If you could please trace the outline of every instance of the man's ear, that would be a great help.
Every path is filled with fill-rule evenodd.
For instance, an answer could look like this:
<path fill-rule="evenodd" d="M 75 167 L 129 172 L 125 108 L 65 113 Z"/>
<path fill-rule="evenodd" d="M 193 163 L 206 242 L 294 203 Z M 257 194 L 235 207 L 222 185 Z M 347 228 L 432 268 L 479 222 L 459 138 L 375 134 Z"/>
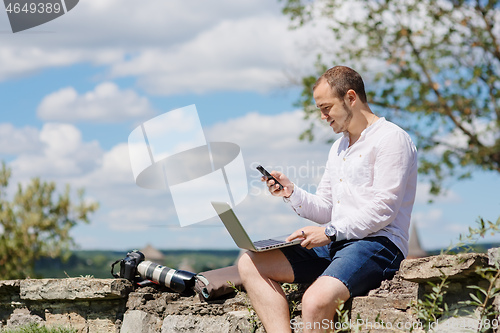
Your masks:
<path fill-rule="evenodd" d="M 346 104 L 351 106 L 352 107 L 354 105 L 358 98 L 356 92 L 354 91 L 355 90 L 349 89 L 346 94 L 344 98 Z"/>

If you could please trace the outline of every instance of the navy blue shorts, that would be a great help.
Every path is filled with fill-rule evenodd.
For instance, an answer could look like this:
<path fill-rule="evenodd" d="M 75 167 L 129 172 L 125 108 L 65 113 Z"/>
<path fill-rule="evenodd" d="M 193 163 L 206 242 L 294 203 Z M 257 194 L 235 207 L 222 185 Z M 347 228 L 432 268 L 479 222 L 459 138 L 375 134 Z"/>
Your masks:
<path fill-rule="evenodd" d="M 325 246 L 308 249 L 301 246 L 293 246 L 280 249 L 291 264 L 294 274 L 294 283 L 312 283 L 320 276 L 332 276 L 343 282 L 350 292 L 351 297 L 365 295 L 371 290 L 379 287 L 383 280 L 391 279 L 399 268 L 400 264 L 404 257 L 398 247 L 386 237 L 381 236 L 377 237 L 370 237 L 359 240 L 348 240 L 333 242 Z"/>

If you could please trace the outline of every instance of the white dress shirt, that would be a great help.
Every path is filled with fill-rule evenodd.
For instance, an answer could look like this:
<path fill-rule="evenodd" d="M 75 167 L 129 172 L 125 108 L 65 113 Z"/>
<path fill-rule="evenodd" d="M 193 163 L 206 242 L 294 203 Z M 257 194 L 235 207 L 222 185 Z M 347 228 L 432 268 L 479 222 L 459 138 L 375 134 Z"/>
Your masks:
<path fill-rule="evenodd" d="M 390 239 L 402 252 L 406 258 L 408 251 L 409 225 L 416 191 L 417 175 L 417 151 L 409 135 L 399 127 L 381 117 L 373 124 L 365 129 L 357 141 L 349 148 L 349 137 L 347 133 L 333 144 L 329 154 L 325 172 L 319 184 L 316 194 L 312 194 L 296 186 L 288 200 L 298 215 L 321 224 L 331 223 L 337 229 L 336 240 L 360 239 L 368 237 L 384 236 Z"/>

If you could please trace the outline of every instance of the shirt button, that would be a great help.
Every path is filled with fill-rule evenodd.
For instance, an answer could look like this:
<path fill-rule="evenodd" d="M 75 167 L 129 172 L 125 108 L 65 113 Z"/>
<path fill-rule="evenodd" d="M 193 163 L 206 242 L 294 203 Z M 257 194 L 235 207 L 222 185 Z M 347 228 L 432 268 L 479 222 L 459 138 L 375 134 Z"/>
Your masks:
<path fill-rule="evenodd" d="M 342 182 L 342 179 L 340 179 L 340 182 Z"/>
<path fill-rule="evenodd" d="M 303 206 L 299 205 L 299 209 L 300 208 Z"/>
<path fill-rule="evenodd" d="M 346 158 L 344 156 L 343 160 L 346 161 Z"/>
<path fill-rule="evenodd" d="M 337 203 L 339 204 L 340 202 L 338 199 Z"/>

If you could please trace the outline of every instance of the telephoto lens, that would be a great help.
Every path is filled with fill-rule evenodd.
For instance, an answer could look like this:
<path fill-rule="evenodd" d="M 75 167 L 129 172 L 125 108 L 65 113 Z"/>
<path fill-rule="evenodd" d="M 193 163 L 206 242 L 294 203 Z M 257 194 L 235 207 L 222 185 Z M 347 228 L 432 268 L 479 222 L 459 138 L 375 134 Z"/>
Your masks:
<path fill-rule="evenodd" d="M 191 272 L 181 270 L 177 270 L 148 261 L 143 261 L 137 266 L 137 270 L 141 277 L 167 287 L 176 292 L 183 294 L 194 294 L 193 288 L 195 283 L 195 278 L 196 274 Z"/>

